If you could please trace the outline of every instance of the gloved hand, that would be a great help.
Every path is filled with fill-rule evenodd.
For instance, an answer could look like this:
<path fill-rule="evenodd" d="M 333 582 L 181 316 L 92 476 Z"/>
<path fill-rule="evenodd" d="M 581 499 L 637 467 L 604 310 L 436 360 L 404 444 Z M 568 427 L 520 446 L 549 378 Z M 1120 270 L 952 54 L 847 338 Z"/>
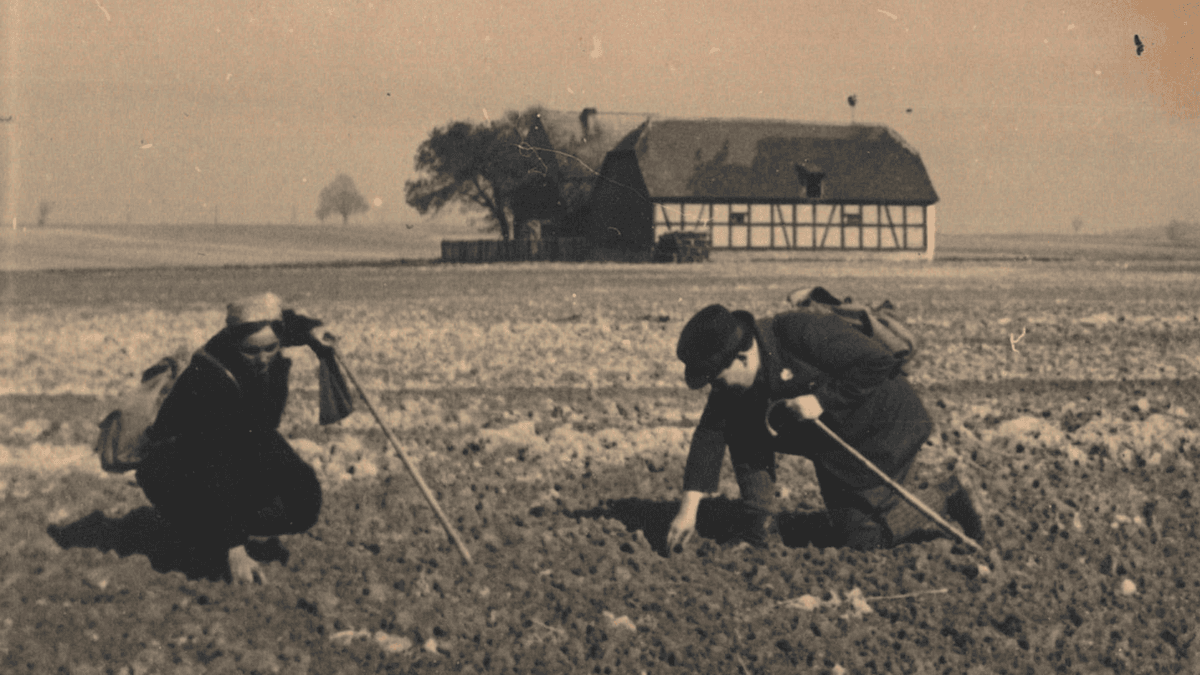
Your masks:
<path fill-rule="evenodd" d="M 319 356 L 324 356 L 331 352 L 336 340 L 320 320 L 303 315 L 289 309 L 283 311 L 283 334 L 279 336 L 283 346 L 295 346 L 306 345 L 313 349 Z"/>

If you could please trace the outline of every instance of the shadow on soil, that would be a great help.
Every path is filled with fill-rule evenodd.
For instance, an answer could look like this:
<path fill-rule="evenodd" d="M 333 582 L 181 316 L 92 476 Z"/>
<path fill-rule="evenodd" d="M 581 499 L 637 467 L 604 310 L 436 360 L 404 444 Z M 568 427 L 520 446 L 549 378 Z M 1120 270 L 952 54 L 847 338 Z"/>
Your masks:
<path fill-rule="evenodd" d="M 640 529 L 652 547 L 659 555 L 667 556 L 666 536 L 671 522 L 677 513 L 678 505 L 677 501 L 659 501 L 636 498 L 607 500 L 603 506 L 570 512 L 569 516 L 576 518 L 609 518 L 622 522 L 630 533 Z M 722 498 L 710 498 L 702 501 L 697 516 L 696 536 L 723 545 L 738 541 L 738 534 L 749 524 L 749 517 L 739 501 Z M 785 546 L 800 548 L 811 545 L 822 548 L 836 546 L 825 511 L 814 512 L 781 514 L 777 520 L 780 538 Z"/>
<path fill-rule="evenodd" d="M 48 533 L 61 548 L 92 548 L 102 552 L 113 551 L 120 556 L 143 555 L 148 558 L 153 569 L 161 573 L 180 571 L 190 579 L 228 580 L 227 550 L 221 549 L 203 549 L 185 544 L 168 522 L 161 517 L 153 507 L 143 506 L 119 517 L 108 517 L 98 510 L 73 522 L 63 525 L 51 525 L 46 529 Z M 286 564 L 289 554 L 275 537 L 264 541 L 252 540 L 246 544 L 246 550 L 252 558 L 261 562 L 276 561 Z"/>

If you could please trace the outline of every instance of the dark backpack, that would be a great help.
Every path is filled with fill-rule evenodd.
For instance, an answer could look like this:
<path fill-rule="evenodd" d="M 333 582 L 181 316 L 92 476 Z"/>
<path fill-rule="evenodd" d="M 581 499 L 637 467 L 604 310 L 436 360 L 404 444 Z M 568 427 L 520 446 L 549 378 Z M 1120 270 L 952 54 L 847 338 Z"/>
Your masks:
<path fill-rule="evenodd" d="M 148 433 L 156 418 L 159 410 L 180 375 L 189 363 L 190 353 L 183 348 L 175 353 L 165 357 L 144 371 L 138 386 L 119 397 L 116 408 L 99 423 L 100 431 L 94 451 L 99 456 L 102 468 L 107 472 L 120 473 L 135 469 L 155 449 Z"/>
<path fill-rule="evenodd" d="M 891 302 L 887 299 L 875 307 L 854 303 L 850 297 L 840 300 L 822 287 L 797 290 L 788 295 L 787 303 L 797 311 L 836 315 L 849 323 L 866 336 L 875 340 L 891 352 L 900 363 L 902 370 L 908 370 L 918 349 L 917 341 Z"/>

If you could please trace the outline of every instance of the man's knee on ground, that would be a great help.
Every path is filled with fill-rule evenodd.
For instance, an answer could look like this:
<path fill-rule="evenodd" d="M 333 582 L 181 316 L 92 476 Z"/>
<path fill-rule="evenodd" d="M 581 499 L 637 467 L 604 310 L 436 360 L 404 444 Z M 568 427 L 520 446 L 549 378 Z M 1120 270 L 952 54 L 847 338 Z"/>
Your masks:
<path fill-rule="evenodd" d="M 775 483 L 770 471 L 763 469 L 757 470 L 744 470 L 736 472 L 740 495 L 745 508 L 749 511 L 764 514 L 775 513 Z"/>

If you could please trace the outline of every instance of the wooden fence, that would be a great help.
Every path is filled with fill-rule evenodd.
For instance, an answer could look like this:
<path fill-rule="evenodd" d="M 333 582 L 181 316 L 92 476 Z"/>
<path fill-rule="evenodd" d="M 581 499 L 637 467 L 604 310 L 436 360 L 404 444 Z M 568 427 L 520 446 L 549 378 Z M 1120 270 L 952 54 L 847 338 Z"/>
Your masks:
<path fill-rule="evenodd" d="M 587 259 L 590 249 L 587 238 L 549 238 L 537 240 L 442 240 L 442 262 L 463 263 L 511 262 L 520 261 L 579 261 Z"/>

